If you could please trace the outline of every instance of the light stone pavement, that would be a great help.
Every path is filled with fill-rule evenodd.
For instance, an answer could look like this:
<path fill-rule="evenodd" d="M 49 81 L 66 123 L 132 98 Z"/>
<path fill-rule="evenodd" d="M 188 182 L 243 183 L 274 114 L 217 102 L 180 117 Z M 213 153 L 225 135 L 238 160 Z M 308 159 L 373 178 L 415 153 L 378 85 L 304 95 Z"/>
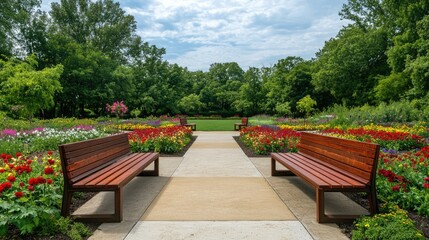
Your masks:
<path fill-rule="evenodd" d="M 124 239 L 128 240 L 141 239 L 162 240 L 175 239 L 252 239 L 301 239 L 348 239 L 335 224 L 320 224 L 316 222 L 315 191 L 297 177 L 270 177 L 270 158 L 248 158 L 243 152 L 233 138 L 238 132 L 196 132 L 197 139 L 183 157 L 160 157 L 160 177 L 137 177 L 125 187 L 123 199 L 124 219 L 121 223 L 103 223 L 90 239 Z M 327 195 L 327 212 L 335 212 L 366 213 L 366 211 L 340 193 Z M 77 211 L 82 212 L 104 212 L 113 210 L 113 195 L 106 193 L 99 193 Z"/>

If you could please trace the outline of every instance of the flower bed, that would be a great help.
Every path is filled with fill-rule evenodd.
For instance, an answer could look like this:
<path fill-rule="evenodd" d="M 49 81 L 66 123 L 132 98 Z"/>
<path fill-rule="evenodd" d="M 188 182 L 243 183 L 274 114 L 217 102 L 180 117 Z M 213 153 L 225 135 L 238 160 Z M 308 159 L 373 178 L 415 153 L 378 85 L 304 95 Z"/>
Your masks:
<path fill-rule="evenodd" d="M 245 145 L 253 150 L 257 154 L 263 155 L 272 152 L 286 151 L 295 152 L 297 151 L 297 146 L 300 137 L 300 133 L 293 130 L 287 129 L 279 129 L 278 127 L 258 126 L 254 126 L 250 127 L 244 128 L 240 131 L 240 139 Z"/>
<path fill-rule="evenodd" d="M 421 150 L 392 155 L 390 154 L 381 154 L 378 172 L 377 181 L 376 180 L 379 199 L 384 201 L 398 204 L 401 208 L 414 211 L 424 216 L 429 217 L 429 174 L 428 170 L 429 160 L 429 146 L 425 146 Z"/>
<path fill-rule="evenodd" d="M 361 127 L 359 128 L 353 128 L 345 130 L 340 129 L 336 128 L 332 129 L 328 129 L 321 131 L 321 133 L 344 138 L 358 140 L 358 141 L 369 142 L 380 144 L 381 147 L 385 149 L 392 150 L 400 151 L 409 150 L 417 148 L 424 146 L 424 137 L 415 134 L 399 131 L 390 131 L 382 130 L 366 129 Z"/>
<path fill-rule="evenodd" d="M 82 231 L 74 229 L 74 234 L 90 234 L 80 225 L 74 225 L 68 220 L 60 217 L 60 211 L 63 188 L 63 177 L 61 171 L 61 166 L 59 158 L 53 152 L 49 151 L 45 154 L 30 158 L 24 157 L 21 153 L 17 153 L 13 156 L 5 153 L 1 154 L 0 163 L 0 236 L 7 236 L 9 229 L 17 229 L 21 236 L 37 233 L 39 235 L 51 235 L 61 231 L 64 235 L 70 232 L 69 226 L 78 226 Z"/>
<path fill-rule="evenodd" d="M 135 130 L 129 134 L 129 138 L 132 151 L 137 152 L 148 152 L 153 151 L 163 153 L 174 153 L 179 152 L 190 142 L 192 135 L 192 131 L 183 126 L 166 126 L 164 127 L 154 128 L 150 128 Z"/>
<path fill-rule="evenodd" d="M 49 128 L 37 128 L 26 131 L 18 131 L 11 129 L 5 129 L 0 132 L 0 152 L 8 154 L 13 154 L 17 152 L 31 153 L 50 150 L 53 149 L 57 149 L 59 144 L 80 141 L 100 137 L 105 135 L 105 133 L 99 131 L 91 126 L 84 126 L 77 126 L 64 130 L 60 130 Z"/>

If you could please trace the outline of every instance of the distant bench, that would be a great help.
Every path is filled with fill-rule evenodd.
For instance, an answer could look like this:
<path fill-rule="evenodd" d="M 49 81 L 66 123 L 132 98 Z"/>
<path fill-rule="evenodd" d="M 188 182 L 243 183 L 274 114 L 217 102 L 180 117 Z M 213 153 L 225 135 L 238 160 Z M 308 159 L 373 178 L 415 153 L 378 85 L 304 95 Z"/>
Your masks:
<path fill-rule="evenodd" d="M 131 153 L 127 133 L 122 133 L 117 135 L 67 144 L 59 146 L 64 178 L 64 189 L 61 214 L 66 217 L 70 215 L 70 207 L 73 192 L 87 192 L 114 191 L 114 214 L 100 214 L 72 215 L 77 220 L 83 221 L 106 222 L 121 222 L 123 217 L 122 204 L 122 188 L 136 176 L 159 176 L 159 153 Z M 154 170 L 143 170 L 154 161 Z"/>
<path fill-rule="evenodd" d="M 300 152 L 296 153 L 271 153 L 272 176 L 284 176 L 297 175 L 311 185 L 316 191 L 316 207 L 317 221 L 320 223 L 335 222 L 335 223 L 348 222 L 358 217 L 355 215 L 329 215 L 325 214 L 324 192 L 367 192 L 370 206 L 370 211 L 371 215 L 375 214 L 378 210 L 375 184 L 376 172 L 380 146 L 376 144 L 354 141 L 316 134 L 303 132 L 298 147 Z M 276 162 L 280 163 L 289 170 L 276 170 Z"/>
<path fill-rule="evenodd" d="M 190 128 L 192 131 L 196 131 L 196 123 L 188 123 L 186 118 L 180 118 L 180 125 L 183 126 Z"/>
<path fill-rule="evenodd" d="M 248 126 L 248 118 L 246 117 L 241 119 L 241 123 L 235 123 L 234 126 L 234 130 L 237 131 L 241 130 L 243 128 Z"/>

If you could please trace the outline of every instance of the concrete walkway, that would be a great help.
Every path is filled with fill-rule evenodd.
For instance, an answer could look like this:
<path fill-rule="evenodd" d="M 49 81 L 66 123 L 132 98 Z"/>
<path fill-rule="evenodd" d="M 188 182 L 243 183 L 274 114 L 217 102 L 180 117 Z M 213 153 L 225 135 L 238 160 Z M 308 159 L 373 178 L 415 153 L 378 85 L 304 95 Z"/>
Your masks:
<path fill-rule="evenodd" d="M 124 220 L 120 223 L 103 223 L 90 239 L 124 239 L 128 240 L 141 239 L 205 239 L 318 239 L 348 239 L 335 224 L 317 224 L 315 214 L 316 208 L 314 191 L 297 177 L 270 177 L 270 158 L 248 158 L 243 152 L 232 137 L 238 134 L 237 132 L 193 132 L 199 137 L 183 157 L 169 158 L 160 158 L 160 177 L 138 177 L 127 185 L 124 192 Z M 351 212 L 364 214 L 366 211 L 341 194 L 336 193 L 328 195 L 327 211 Z M 111 211 L 113 207 L 113 195 L 106 193 L 99 193 L 78 210 L 86 213 Z"/>

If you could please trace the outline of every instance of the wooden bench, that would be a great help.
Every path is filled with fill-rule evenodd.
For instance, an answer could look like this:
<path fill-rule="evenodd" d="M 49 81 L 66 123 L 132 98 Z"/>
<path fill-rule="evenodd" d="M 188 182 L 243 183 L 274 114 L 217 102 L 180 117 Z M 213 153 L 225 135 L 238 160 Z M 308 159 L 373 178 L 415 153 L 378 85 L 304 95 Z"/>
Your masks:
<path fill-rule="evenodd" d="M 248 118 L 246 117 L 241 119 L 241 123 L 235 123 L 234 126 L 234 130 L 237 131 L 241 130 L 243 128 L 248 126 Z"/>
<path fill-rule="evenodd" d="M 188 123 L 186 118 L 180 118 L 180 125 L 182 126 L 189 127 L 192 131 L 196 131 L 196 124 L 194 123 Z"/>
<path fill-rule="evenodd" d="M 105 222 L 121 222 L 123 217 L 122 204 L 122 188 L 136 176 L 159 176 L 159 153 L 131 153 L 127 133 L 122 133 L 116 135 L 95 139 L 61 145 L 59 147 L 62 165 L 64 180 L 64 189 L 61 214 L 65 217 L 70 215 L 70 207 L 73 192 L 93 192 L 110 191 L 114 192 L 114 214 L 99 214 L 71 215 L 77 220 L 82 221 Z M 144 170 L 144 169 L 154 161 L 154 170 Z"/>
<path fill-rule="evenodd" d="M 324 192 L 367 192 L 371 215 L 377 213 L 378 209 L 375 184 L 377 163 L 379 155 L 379 145 L 370 143 L 361 142 L 316 134 L 303 132 L 298 147 L 298 153 L 271 153 L 271 166 L 272 176 L 288 176 L 295 175 L 300 177 L 312 186 L 316 191 L 316 207 L 317 221 L 320 223 L 335 222 L 333 223 L 350 222 L 359 216 L 356 215 L 329 215 L 325 214 L 325 207 Z M 276 162 L 280 163 L 289 170 L 276 170 Z"/>

